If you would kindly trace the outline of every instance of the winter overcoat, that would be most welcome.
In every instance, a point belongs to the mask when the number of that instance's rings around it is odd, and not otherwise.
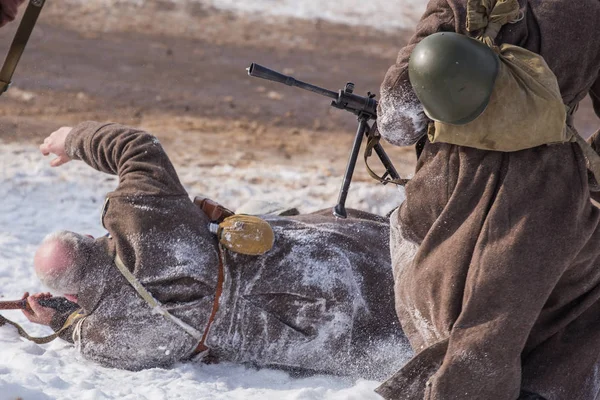
[[[578,145],[569,143],[543,146],[511,153],[486,151],[440,143],[426,143],[412,180],[406,186],[406,200],[391,218],[391,241],[397,314],[417,356],[378,390],[389,399],[431,399],[440,400],[475,399],[516,400],[521,390],[538,394],[549,400],[595,400],[600,393],[600,213],[590,200],[586,162]],[[589,93],[595,102],[596,112],[600,114],[600,0],[519,0],[524,19],[503,27],[496,42],[515,44],[542,55],[557,77],[564,103],[573,109]],[[409,44],[400,51],[397,62],[389,70],[383,82],[379,124],[382,135],[392,143],[408,146],[424,136],[429,122],[408,81],[407,62],[412,49],[422,38],[439,31],[453,31],[465,34],[466,0],[431,0]]]
[[[217,313],[206,341],[213,359],[259,365],[381,378],[399,366],[407,350],[393,308],[393,283],[388,241],[389,225],[386,219],[354,210],[347,220],[336,219],[328,211],[293,217],[265,217],[275,232],[275,247],[263,256],[248,256],[223,251],[225,279]],[[201,332],[205,330],[214,303],[219,264],[217,238],[208,231],[208,218],[192,202],[183,188],[171,163],[156,138],[144,132],[119,125],[88,122],[76,126],[66,139],[68,156],[85,162],[97,170],[119,176],[119,188],[107,195],[102,222],[110,235],[97,240],[99,252],[92,255],[85,269],[83,287],[77,299],[88,316],[72,331],[83,356],[107,366],[134,370],[172,364],[190,357],[199,342],[170,321],[154,313],[114,266],[116,253],[140,282],[174,315]],[[57,315],[52,326],[57,329],[64,320],[64,315]]]

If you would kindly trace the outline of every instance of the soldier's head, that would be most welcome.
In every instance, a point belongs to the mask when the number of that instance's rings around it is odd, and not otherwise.
[[[80,289],[84,266],[88,263],[90,257],[95,247],[95,242],[92,236],[86,235],[82,235],[67,231],[60,231],[47,236],[37,250],[34,259],[34,265],[36,273],[41,281],[51,290],[61,294],[66,295],[71,299],[78,294]]]

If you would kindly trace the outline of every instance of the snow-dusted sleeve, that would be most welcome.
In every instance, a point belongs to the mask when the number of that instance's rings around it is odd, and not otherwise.
[[[405,47],[400,50],[396,63],[390,67],[387,72],[381,87],[381,95],[378,112],[378,125],[379,131],[384,138],[391,143],[400,146],[407,146],[416,143],[427,131],[429,120],[425,114],[423,108],[410,84],[408,76],[408,60],[413,49],[422,39],[434,33],[442,31],[455,31],[454,14],[446,0],[431,0],[428,4],[426,11],[416,28],[416,32]]]
[[[118,195],[148,195],[163,196],[188,195],[180,182],[173,166],[157,138],[144,131],[114,123],[101,123],[89,121],[76,125],[66,138],[65,149],[70,158],[84,161],[93,168],[106,173],[118,175],[119,179],[119,185],[116,191],[112,193],[111,197]]]

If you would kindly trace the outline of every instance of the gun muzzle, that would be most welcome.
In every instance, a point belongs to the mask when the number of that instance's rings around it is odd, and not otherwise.
[[[298,80],[290,76],[285,75],[260,65],[255,63],[253,63],[246,69],[249,76],[256,77],[276,82],[285,84],[289,86],[293,86],[319,94],[336,100],[338,99],[338,93],[304,82]]]
[[[296,82],[294,78],[280,73],[255,63],[252,63],[247,69],[249,76],[256,77],[276,82],[285,84],[289,86],[295,86]]]

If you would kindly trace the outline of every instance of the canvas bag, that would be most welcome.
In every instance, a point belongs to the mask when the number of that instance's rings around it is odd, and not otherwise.
[[[566,128],[567,111],[561,96],[556,76],[550,69],[542,56],[518,46],[503,43],[499,48],[493,43],[503,24],[518,22],[522,17],[517,0],[467,0],[467,31],[472,32],[482,30],[481,34],[476,38],[487,45],[498,54],[500,62],[499,70],[488,106],[481,115],[472,122],[462,125],[453,125],[436,121],[429,125],[428,136],[432,143],[441,142],[487,150],[508,152],[526,149],[546,144],[566,142],[572,139],[572,132]]]

